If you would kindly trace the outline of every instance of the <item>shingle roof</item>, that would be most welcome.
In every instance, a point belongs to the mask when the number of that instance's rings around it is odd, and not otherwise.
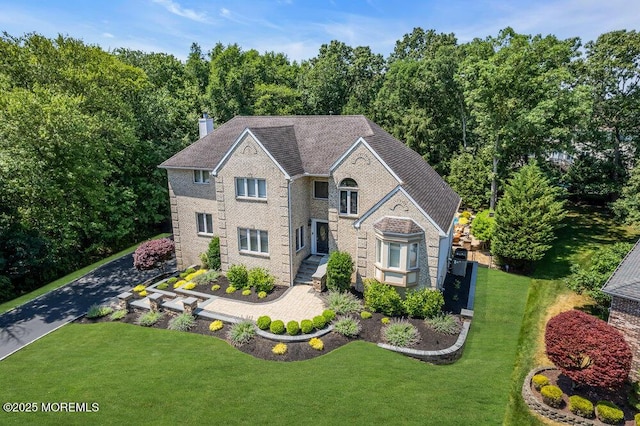
[[[238,116],[225,123],[203,138],[195,142],[161,164],[162,168],[183,168],[214,169],[229,149],[245,129],[250,129],[259,140],[290,176],[305,173],[311,175],[328,175],[330,166],[336,161],[361,137],[368,143],[403,182],[404,189],[443,231],[447,232],[459,204],[460,198],[422,157],[372,122],[363,116],[337,116]]]
[[[409,235],[414,234],[422,233],[423,232],[422,228],[418,225],[411,219],[406,219],[387,217],[385,217],[380,220],[374,224],[374,228],[384,233],[389,233]]]
[[[613,296],[640,301],[640,239],[632,249],[620,263],[617,268],[603,287],[602,291]]]

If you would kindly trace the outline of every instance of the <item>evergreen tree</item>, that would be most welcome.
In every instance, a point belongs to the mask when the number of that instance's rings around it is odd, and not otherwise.
[[[555,239],[555,232],[565,215],[564,206],[564,201],[560,199],[561,189],[551,185],[549,181],[544,175],[537,164],[534,162],[523,167],[513,175],[506,186],[504,195],[498,204],[496,215],[496,226],[492,242],[492,253],[500,258],[502,263],[518,268],[526,268],[532,263],[540,260],[551,246],[551,242]]]
[[[626,223],[638,227],[640,226],[640,167],[637,166],[632,170],[630,179],[622,189],[621,197],[612,204],[612,208],[617,217],[621,219]]]

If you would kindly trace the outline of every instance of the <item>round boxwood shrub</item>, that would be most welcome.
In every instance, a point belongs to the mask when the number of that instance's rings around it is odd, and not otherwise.
[[[312,319],[313,325],[316,329],[320,329],[324,328],[327,322],[326,318],[322,315],[317,315],[319,316],[316,316]]]
[[[283,334],[285,330],[285,326],[283,321],[281,320],[274,320],[276,321],[272,321],[269,327],[271,333],[276,334]]]
[[[573,395],[569,397],[569,408],[571,412],[579,416],[587,418],[594,418],[594,408],[593,403],[589,400],[581,396],[577,395]]]
[[[607,424],[618,424],[624,420],[624,413],[618,406],[611,402],[607,401],[598,401],[596,405],[596,411],[598,419]]]
[[[258,298],[261,299],[263,299],[267,297],[267,293],[264,291],[260,291],[258,294]]]
[[[300,328],[303,334],[308,334],[312,332],[313,332],[314,328],[313,321],[308,319],[305,319],[300,322]]]
[[[178,281],[178,278],[176,277],[173,277],[169,278],[166,282],[170,285],[172,285]]]
[[[250,289],[246,289],[242,291],[242,295],[244,296],[248,296],[251,295],[251,291]]]
[[[243,288],[248,285],[248,272],[246,266],[242,264],[235,264],[230,266],[226,274],[228,280],[231,286],[235,287],[237,289]]]
[[[541,374],[537,374],[532,377],[532,383],[535,389],[538,391],[543,387],[550,384],[550,383],[549,379],[545,376]]]
[[[298,334],[300,330],[300,326],[298,322],[294,320],[292,320],[288,322],[286,326],[287,334],[293,336]]]
[[[326,285],[329,290],[340,291],[348,291],[351,285],[351,276],[353,272],[353,261],[350,254],[345,251],[335,251],[330,254],[327,264],[327,270]]]
[[[409,290],[403,303],[405,310],[410,317],[419,318],[430,318],[440,313],[441,309],[444,304],[444,298],[441,290],[426,288],[418,290]]]
[[[389,316],[396,316],[404,313],[404,308],[402,300],[395,288],[387,284],[382,283],[374,279],[365,279],[363,283],[364,285],[364,302],[366,307],[374,312],[379,312]]]
[[[361,318],[364,319],[369,319],[373,316],[372,315],[370,312],[366,311],[362,311],[360,314]]]
[[[562,397],[563,393],[561,389],[557,386],[553,385],[548,385],[541,388],[541,395],[544,403],[552,407],[557,408],[561,406],[563,401]]]
[[[322,315],[326,320],[327,323],[332,321],[336,316],[336,314],[333,310],[329,309],[327,309],[323,311]]]
[[[266,316],[260,316],[257,320],[257,324],[258,328],[262,330],[268,330],[271,324],[271,319],[270,317],[265,315]]]

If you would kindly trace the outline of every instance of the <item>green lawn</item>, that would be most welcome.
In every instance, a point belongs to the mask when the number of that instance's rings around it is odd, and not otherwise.
[[[36,424],[142,424],[146,423],[169,424],[377,424],[494,425],[503,422],[510,389],[510,380],[530,279],[480,268],[477,285],[475,315],[463,357],[453,365],[435,366],[417,361],[363,342],[354,342],[324,356],[309,361],[289,363],[258,360],[236,350],[217,338],[113,323],[66,326],[0,362],[0,400],[20,402],[97,402],[101,406],[98,413],[0,413],[0,423]]]
[[[0,304],[0,314],[8,311],[27,302],[32,300],[41,295],[60,287],[70,283],[75,280],[89,273],[95,269],[109,262],[131,253],[135,251],[139,244],[136,244],[113,255],[87,266],[61,278],[43,286],[31,292],[6,302]],[[172,234],[159,234],[151,239],[155,239],[167,237]]]

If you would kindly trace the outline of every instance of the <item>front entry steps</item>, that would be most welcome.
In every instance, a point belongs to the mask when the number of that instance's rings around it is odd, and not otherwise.
[[[294,285],[312,285],[312,275],[315,273],[323,258],[323,256],[315,255],[311,255],[303,261],[298,270],[298,272],[294,280]]]

